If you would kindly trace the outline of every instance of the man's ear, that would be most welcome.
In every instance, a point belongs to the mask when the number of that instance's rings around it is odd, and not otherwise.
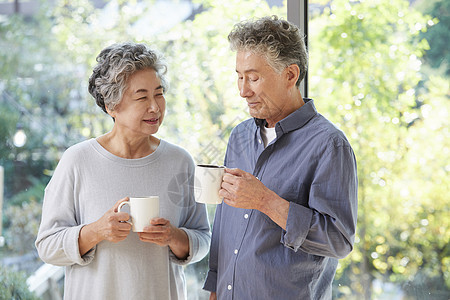
[[[287,83],[289,88],[295,85],[300,75],[300,71],[298,65],[296,64],[292,64],[288,66],[285,68],[287,79]]]

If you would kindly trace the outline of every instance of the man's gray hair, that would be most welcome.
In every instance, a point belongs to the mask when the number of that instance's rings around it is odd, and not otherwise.
[[[166,78],[167,66],[162,55],[156,50],[150,48],[144,44],[125,42],[111,45],[102,50],[96,59],[97,65],[93,68],[93,72],[89,79],[89,85],[88,89],[91,95],[95,98],[97,105],[101,107],[105,113],[107,108],[112,111],[120,102],[127,85],[128,78],[137,71],[149,68],[155,70],[157,75],[160,79],[164,92],[168,89],[168,83]]]
[[[292,64],[297,64],[300,70],[300,75],[296,85],[298,87],[301,81],[305,78],[308,64],[308,55],[305,43],[305,36],[296,25],[275,16],[269,16],[258,19],[240,22],[236,24],[228,36],[228,40],[233,51],[250,51],[265,57],[267,61],[276,71],[280,73],[288,66]]]

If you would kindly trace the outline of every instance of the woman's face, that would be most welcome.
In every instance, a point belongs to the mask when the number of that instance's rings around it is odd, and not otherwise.
[[[163,120],[165,112],[165,100],[160,80],[155,71],[149,68],[137,71],[128,78],[127,87],[123,95],[121,102],[117,105],[113,111],[108,111],[111,116],[115,119],[115,127],[128,136],[148,136],[157,132]]]

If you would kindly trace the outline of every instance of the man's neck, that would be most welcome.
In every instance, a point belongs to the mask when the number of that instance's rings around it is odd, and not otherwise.
[[[266,127],[269,128],[275,127],[276,123],[280,121],[303,106],[305,103],[299,89],[297,87],[292,93],[288,93],[288,97],[286,102],[288,106],[287,106],[283,112],[280,112],[280,117],[275,120],[270,120],[266,119]]]

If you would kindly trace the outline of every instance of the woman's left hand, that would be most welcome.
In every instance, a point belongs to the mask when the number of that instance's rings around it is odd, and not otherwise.
[[[175,230],[179,230],[173,226],[169,221],[163,218],[155,218],[151,220],[151,221],[149,226],[145,227],[143,232],[138,233],[141,241],[154,243],[160,246],[169,246],[169,245],[173,239]]]
[[[188,256],[189,252],[189,240],[187,235],[185,231],[175,227],[167,220],[163,218],[155,218],[151,220],[151,221],[149,226],[145,227],[143,232],[138,233],[141,241],[146,242],[154,243],[160,246],[168,246],[175,255],[180,259],[184,259]]]

